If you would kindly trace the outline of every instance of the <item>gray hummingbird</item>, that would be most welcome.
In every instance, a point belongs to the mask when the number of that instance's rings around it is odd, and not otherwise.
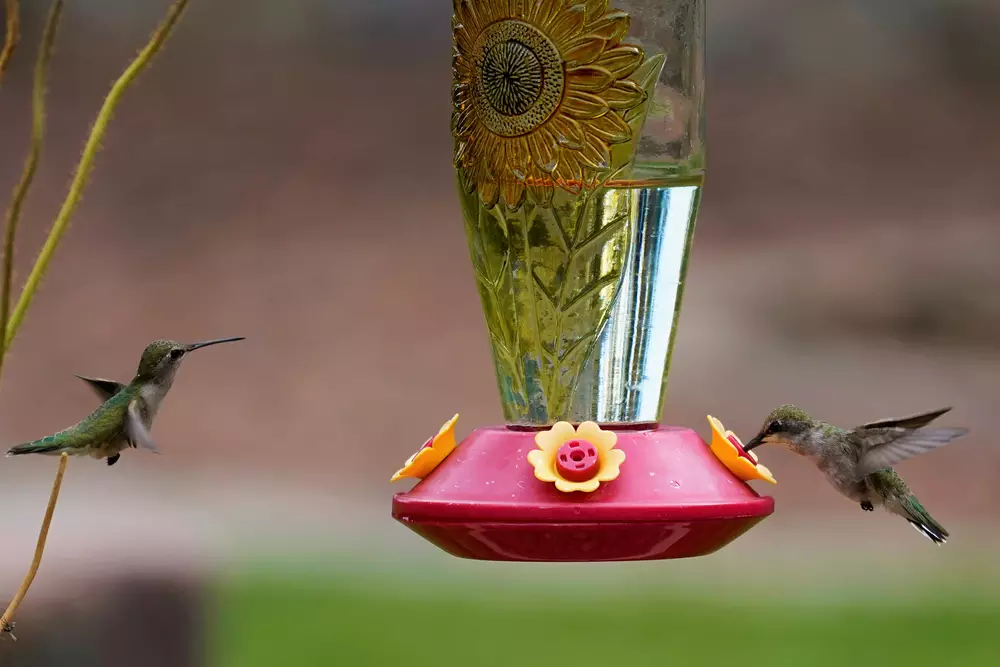
[[[847,430],[816,420],[794,405],[783,405],[770,413],[759,432],[744,447],[748,451],[763,444],[777,444],[812,460],[825,475],[832,486],[849,499],[859,503],[863,511],[874,511],[876,505],[907,520],[919,532],[936,544],[944,544],[949,534],[926,510],[892,466],[902,461],[943,446],[966,434],[967,428],[926,428],[931,422],[952,409],[947,408],[908,417],[876,421]]]
[[[142,447],[155,453],[159,452],[148,432],[164,398],[171,387],[178,369],[186,355],[192,351],[212,345],[243,340],[242,336],[188,344],[170,340],[158,340],[151,343],[144,350],[134,378],[128,385],[105,379],[76,376],[88,383],[103,401],[99,407],[78,423],[60,432],[9,448],[7,456],[30,454],[58,455],[64,452],[70,455],[90,456],[97,459],[106,458],[108,466],[114,465],[127,447]]]

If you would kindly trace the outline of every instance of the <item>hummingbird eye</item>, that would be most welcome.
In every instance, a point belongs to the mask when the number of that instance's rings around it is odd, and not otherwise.
[[[178,359],[183,355],[185,351],[179,348],[176,348],[171,350],[169,354],[172,359]]]

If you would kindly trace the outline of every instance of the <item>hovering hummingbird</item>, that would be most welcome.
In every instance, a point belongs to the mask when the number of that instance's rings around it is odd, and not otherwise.
[[[107,466],[115,465],[125,448],[138,446],[159,453],[148,431],[162,402],[171,387],[176,373],[184,358],[189,352],[212,345],[243,340],[242,336],[188,344],[167,340],[156,340],[145,348],[133,380],[126,385],[110,380],[77,376],[88,383],[104,402],[97,409],[78,423],[64,430],[37,440],[11,447],[6,456],[29,454],[57,455],[63,453],[107,459]]]
[[[936,544],[945,543],[949,534],[926,510],[891,466],[902,461],[945,445],[966,434],[967,428],[924,428],[931,422],[952,409],[948,408],[909,417],[876,421],[847,430],[816,420],[794,405],[783,405],[769,414],[759,433],[744,446],[747,451],[763,444],[781,445],[795,453],[810,458],[826,476],[831,485],[846,497],[859,503],[863,510],[872,512],[877,504],[890,512],[905,519],[921,533]]]

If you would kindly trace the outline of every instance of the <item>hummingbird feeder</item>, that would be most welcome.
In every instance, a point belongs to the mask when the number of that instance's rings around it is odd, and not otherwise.
[[[452,129],[457,186],[473,268],[490,340],[506,424],[475,429],[460,445],[455,440],[456,414],[392,478],[418,477],[420,483],[393,498],[392,517],[448,553],[470,559],[514,561],[619,561],[679,558],[709,554],[728,544],[773,512],[773,499],[758,495],[746,482],[775,479],[714,416],[708,418],[712,433],[709,445],[691,428],[659,424],[704,173],[704,0],[560,0],[517,2],[454,0]]]

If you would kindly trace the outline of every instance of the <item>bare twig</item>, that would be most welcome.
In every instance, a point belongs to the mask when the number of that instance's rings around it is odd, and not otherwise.
[[[5,0],[6,24],[5,37],[3,46],[0,52],[0,82],[2,82],[3,77],[14,51],[19,41],[20,35],[19,27],[20,23],[19,0]]]
[[[21,179],[15,190],[7,215],[3,249],[2,282],[0,289],[0,332],[5,332],[10,314],[13,273],[14,242],[22,207],[35,175],[44,137],[45,127],[45,99],[48,68],[63,7],[63,0],[55,0],[48,15],[35,68],[32,109],[32,131],[29,152],[26,159]],[[0,337],[0,373],[6,356],[5,337]]]
[[[146,69],[154,56],[167,40],[187,5],[189,0],[175,0],[163,22],[152,36],[150,41],[112,87],[97,117],[85,147],[66,198],[55,220],[44,245],[27,280],[12,314],[5,333],[5,347],[9,348],[19,328],[58,245],[78,204],[97,153],[114,111],[124,93],[142,71]]]
[[[63,453],[60,457],[56,475],[40,531],[31,565],[18,591],[0,619],[0,633],[12,633],[14,616],[32,583],[40,565],[46,542],[50,525],[58,498],[68,458],[67,454]]]

